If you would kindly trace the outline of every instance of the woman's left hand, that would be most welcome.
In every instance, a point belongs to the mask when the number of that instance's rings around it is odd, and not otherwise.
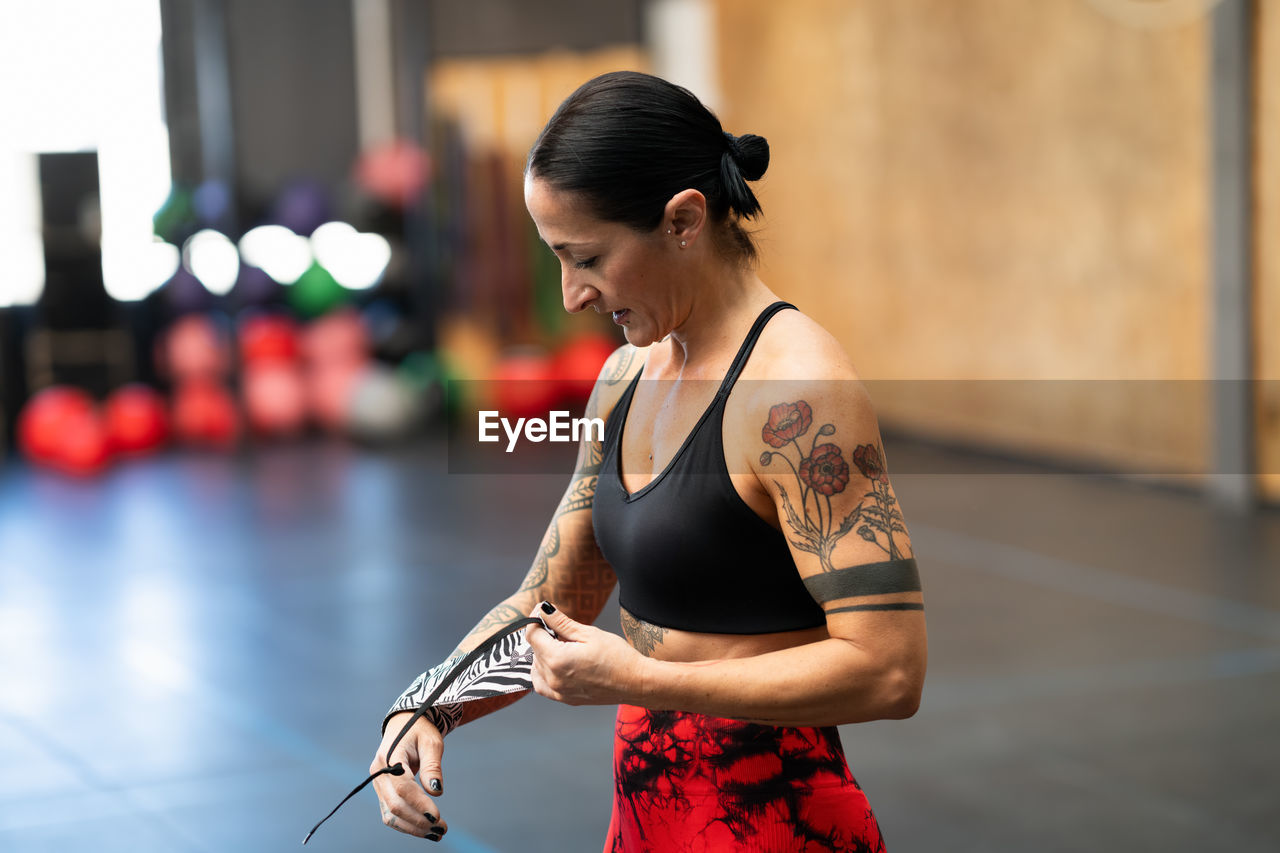
[[[642,669],[649,661],[628,645],[622,637],[575,621],[558,609],[548,612],[540,604],[531,615],[542,619],[558,636],[553,637],[538,626],[532,625],[525,629],[526,638],[535,652],[532,673],[533,688],[539,695],[571,705],[614,704],[635,702],[639,699]]]

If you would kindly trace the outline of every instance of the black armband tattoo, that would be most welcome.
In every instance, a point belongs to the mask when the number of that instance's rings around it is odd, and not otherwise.
[[[828,615],[843,612],[876,611],[889,611],[924,610],[924,604],[913,602],[890,602],[888,603],[853,605],[835,608],[825,611]]]
[[[914,592],[922,591],[915,557],[860,565],[821,573],[804,579],[804,584],[816,602],[822,604],[841,599],[871,595]]]

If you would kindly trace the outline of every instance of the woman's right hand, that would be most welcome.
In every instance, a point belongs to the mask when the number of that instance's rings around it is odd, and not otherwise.
[[[405,834],[439,841],[447,830],[447,824],[440,818],[439,809],[428,795],[439,796],[443,791],[441,764],[443,739],[436,727],[425,718],[419,718],[400,741],[389,762],[383,758],[412,712],[406,711],[393,715],[388,721],[383,739],[370,767],[371,774],[397,762],[405,766],[406,772],[400,775],[383,774],[372,782],[379,801],[383,824]]]

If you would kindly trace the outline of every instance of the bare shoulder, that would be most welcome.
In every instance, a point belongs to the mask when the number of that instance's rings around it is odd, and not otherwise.
[[[742,488],[759,488],[779,495],[777,472],[784,464],[779,452],[787,455],[796,470],[817,451],[828,454],[839,453],[846,464],[874,456],[884,459],[878,419],[868,392],[843,346],[821,325],[798,311],[781,311],[766,326],[726,405],[723,433],[726,461],[734,471],[751,472],[759,486],[746,481]]]
[[[743,375],[747,379],[857,379],[857,374],[850,356],[838,340],[814,319],[797,310],[783,310],[774,315],[762,331]]]
[[[740,379],[741,389],[735,386],[734,401],[740,412],[765,413],[782,398],[823,400],[828,405],[838,405],[845,417],[875,425],[869,396],[848,353],[838,340],[816,321],[799,311],[786,310],[776,314],[764,328]]]
[[[879,424],[868,393],[841,344],[815,321],[795,311],[780,312],[766,327],[726,407],[723,433],[726,463],[738,472],[743,488],[768,497],[791,544],[802,576],[833,571],[838,567],[912,556],[909,534],[888,475]],[[903,602],[893,601],[893,609],[907,607]]]

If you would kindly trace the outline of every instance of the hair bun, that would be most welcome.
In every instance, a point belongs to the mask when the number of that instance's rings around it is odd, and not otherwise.
[[[723,132],[725,147],[720,156],[720,176],[728,207],[741,217],[751,219],[761,211],[759,201],[746,182],[761,178],[768,166],[769,154],[768,145],[764,137],[748,134],[735,138],[731,133]]]
[[[770,155],[768,143],[764,137],[752,134],[746,134],[736,137],[726,134],[729,138],[730,146],[734,158],[744,178],[749,181],[759,180],[765,173],[769,165]]]

